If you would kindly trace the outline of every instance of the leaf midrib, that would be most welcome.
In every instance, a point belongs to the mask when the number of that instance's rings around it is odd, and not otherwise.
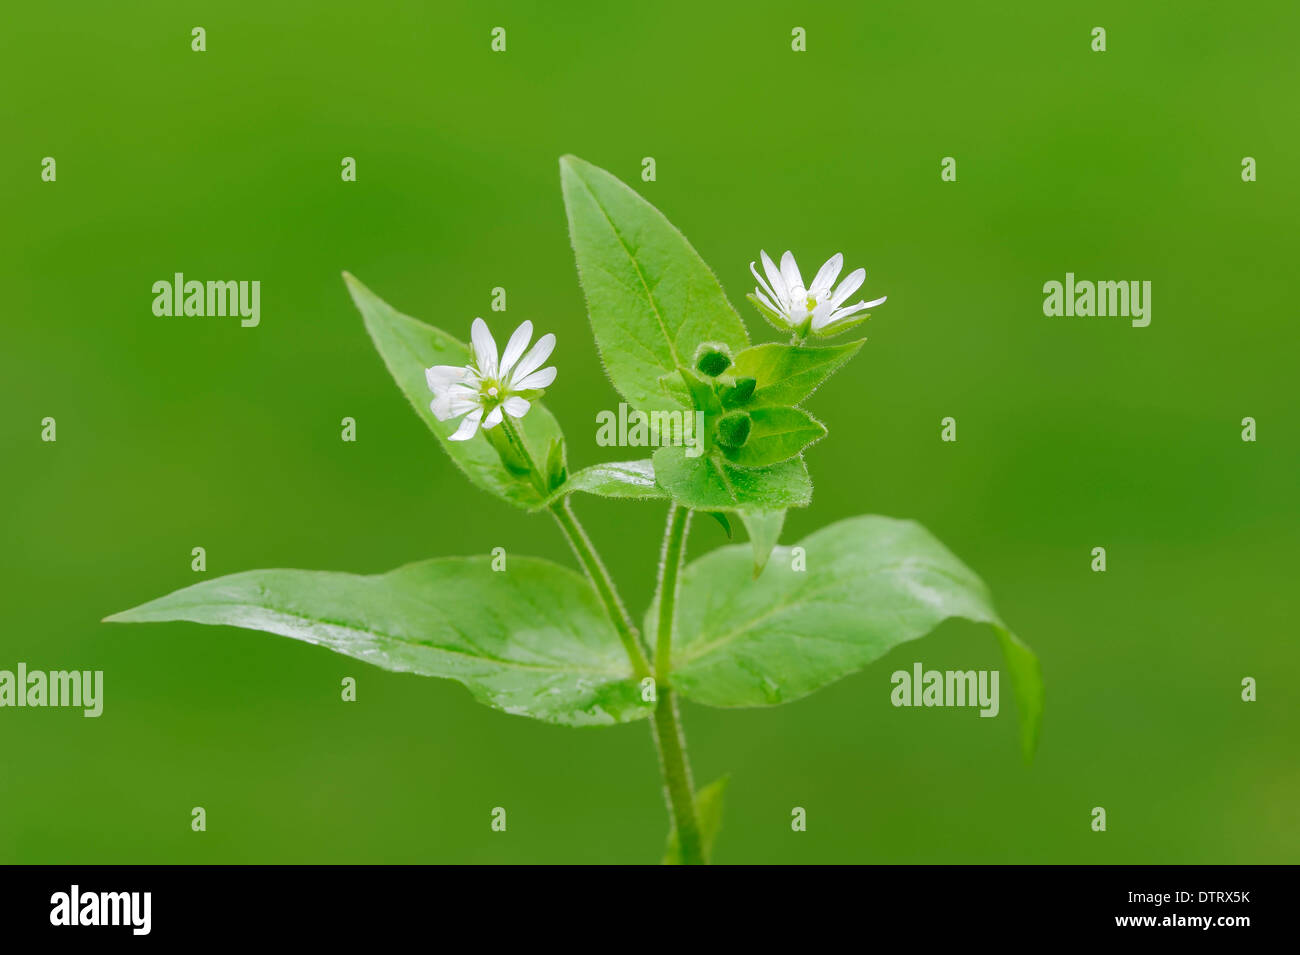
[[[632,265],[636,273],[666,343],[673,358],[673,369],[680,367],[681,363],[674,340],[670,335],[659,307],[636,257],[632,252],[615,223],[594,191],[581,175],[575,175],[576,180],[580,183],[604,218]]]
[[[295,620],[321,624],[376,637],[397,643],[473,660],[491,663],[515,669],[539,671],[560,674],[568,672],[579,672],[626,678],[630,678],[632,673],[575,664],[562,667],[527,663],[485,654],[477,655],[372,629],[362,629],[347,623],[244,602],[233,602],[217,604],[208,602],[200,604],[181,604],[176,609],[181,610],[220,607],[268,612]],[[247,629],[237,624],[223,624]],[[197,623],[201,621],[188,620]]]

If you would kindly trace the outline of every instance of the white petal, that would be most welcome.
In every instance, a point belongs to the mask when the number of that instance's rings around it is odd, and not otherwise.
[[[805,289],[803,280],[792,252],[787,251],[782,255],[780,271],[786,287],[787,297],[792,294],[796,288]]]
[[[516,382],[512,386],[512,390],[523,391],[546,388],[555,380],[557,372],[555,366],[551,366],[531,374]]]
[[[765,251],[760,251],[760,258],[772,289],[777,300],[784,303],[788,301],[788,289],[780,271]]]
[[[483,413],[481,408],[477,408],[464,418],[456,432],[449,436],[448,440],[457,441],[463,441],[468,440],[474,436],[478,429]]]
[[[550,356],[556,344],[555,334],[549,333],[539,338],[528,354],[522,358],[514,369],[511,378],[512,383],[509,390],[525,390],[518,382],[527,377],[544,363]]]
[[[810,294],[820,298],[829,291],[842,270],[843,262],[843,255],[837,252],[820,268],[808,290]]]
[[[866,274],[865,269],[859,268],[850,273],[843,281],[835,291],[830,301],[831,308],[837,308],[864,283]]]
[[[438,393],[463,380],[466,375],[466,369],[462,366],[437,365],[426,369],[426,380],[431,391]]]
[[[498,405],[483,419],[482,426],[485,430],[493,428],[502,421],[503,415],[502,407]]]
[[[482,376],[488,378],[497,378],[497,347],[494,339],[490,332],[486,323],[480,318],[475,318],[471,328],[471,339],[476,368]]]
[[[785,310],[779,307],[760,290],[756,289],[756,297],[775,313],[785,316]]]
[[[508,379],[510,370],[526,349],[532,336],[533,328],[531,321],[525,320],[514,332],[508,342],[500,361],[499,375],[500,379]]]
[[[812,328],[818,331],[839,323],[859,313],[883,303],[887,297],[882,297],[872,301],[863,301],[814,317]]]
[[[758,282],[759,286],[756,292],[760,293],[765,293],[768,298],[772,300],[778,299],[768,281],[764,280],[757,270],[755,262],[750,262],[750,268],[752,273]]]
[[[511,396],[503,402],[502,407],[506,413],[515,418],[522,418],[530,408],[530,402],[518,396]]]
[[[433,413],[438,420],[443,421],[465,414],[478,406],[478,391],[463,384],[456,384],[439,392],[434,398],[430,406]]]

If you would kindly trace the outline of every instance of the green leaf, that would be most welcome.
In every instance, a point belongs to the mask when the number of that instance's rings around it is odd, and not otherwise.
[[[110,622],[190,621],[260,630],[323,646],[385,669],[453,679],[465,685],[478,701],[505,712],[568,725],[614,724],[648,716],[652,707],[644,702],[623,648],[588,582],[576,573],[543,560],[510,556],[505,571],[495,572],[488,556],[426,560],[373,576],[298,570],[252,570],[203,582],[107,618]]]
[[[547,488],[552,492],[562,486],[568,478],[564,438],[556,438],[551,441],[546,460],[546,476]]]
[[[353,299],[361,313],[367,329],[388,370],[419,415],[431,429],[450,458],[474,484],[520,507],[538,507],[543,497],[525,476],[506,467],[483,430],[468,441],[452,442],[446,439],[458,428],[459,420],[437,421],[430,408],[432,397],[424,371],[434,365],[465,365],[471,360],[468,346],[439,329],[397,312],[353,276],[345,271],[344,278]],[[539,402],[534,402],[527,415],[516,424],[533,458],[539,465],[546,461],[553,441],[561,439],[560,427],[549,411]]]
[[[640,499],[666,499],[670,495],[656,484],[653,461],[646,459],[637,461],[611,462],[591,466],[573,473],[548,499],[545,504],[549,505],[572,493],[583,492],[608,497]]]
[[[729,780],[729,776],[724,776],[697,791],[695,795],[697,822],[700,831],[701,845],[705,861],[709,860],[721,824],[725,793]],[[682,862],[675,824],[670,831],[663,865],[678,865]]]
[[[734,534],[730,519],[728,517],[726,512],[718,511],[707,511],[701,512],[712,518],[719,524],[729,540],[733,538]]]
[[[795,700],[868,665],[898,644],[924,636],[946,619],[958,617],[992,625],[997,631],[1019,710],[1022,748],[1027,759],[1034,750],[1044,700],[1037,658],[1003,625],[981,580],[918,523],[876,516],[862,516],[834,523],[801,541],[807,570],[793,570],[790,548],[778,547],[760,578],[751,580],[752,555],[744,545],[723,547],[690,564],[684,571],[673,657],[672,685],[688,700],[721,707],[772,705]]]
[[[822,347],[769,343],[753,346],[737,354],[731,373],[737,377],[754,377],[757,384],[750,404],[796,405],[807,397],[827,378],[854,356],[864,343],[864,339],[842,345]]]
[[[750,537],[754,560],[753,576],[757,578],[766,565],[773,549],[777,544],[784,522],[786,513],[785,509],[773,510],[748,509],[737,511]]]
[[[709,511],[753,509],[781,509],[806,506],[811,498],[812,484],[802,458],[797,457],[768,468],[750,469],[737,467],[717,456],[706,454],[693,458],[687,457],[683,448],[665,446],[652,455],[657,483],[683,505],[692,509]]]
[[[751,409],[748,413],[751,423],[748,437],[741,446],[725,449],[726,456],[732,463],[745,468],[759,468],[771,466],[792,458],[827,433],[824,425],[804,410],[792,407],[766,406]]]
[[[693,366],[695,351],[705,341],[724,343],[733,354],[749,344],[742,321],[726,298],[717,279],[687,240],[659,211],[613,175],[572,155],[560,159],[563,192],[577,265],[599,351],[614,387],[637,410],[680,408],[680,400],[659,385],[659,378]]]

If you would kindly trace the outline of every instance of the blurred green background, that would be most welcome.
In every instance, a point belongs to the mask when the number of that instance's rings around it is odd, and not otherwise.
[[[771,3],[241,3],[9,7],[0,106],[5,346],[0,351],[4,592],[0,667],[104,669],[107,702],[97,721],[72,710],[0,709],[0,862],[644,862],[660,858],[667,826],[648,725],[573,731],[481,708],[459,684],[399,675],[272,635],[187,624],[106,626],[101,617],[194,582],[191,547],[207,548],[208,576],[274,565],[375,573],[422,557],[506,550],[573,562],[555,528],[471,488],[451,466],[383,369],[339,276],[347,268],[398,308],[465,337],[475,314],[503,335],[525,318],[557,333],[559,378],[546,400],[566,428],[573,465],[630,455],[595,446],[595,411],[618,406],[597,360],[568,243],[556,158],[571,151],[623,177],[667,214],[714,267],[756,338],[771,337],[743,298],[756,252],[794,250],[808,273],[835,250],[868,269],[867,294],[891,296],[867,326],[868,346],[811,400],[832,435],[809,453],[815,503],[789,517],[783,542],[850,515],[869,512],[919,519],[990,583],[1003,616],[1041,656],[1048,698],[1037,762],[1021,764],[1009,692],[995,721],[963,709],[893,709],[888,700],[893,669],[999,667],[992,632],[955,622],[804,701],[766,710],[684,709],[697,783],[732,773],[718,862],[1300,862],[1300,650],[1296,642],[1297,436],[1295,288],[1297,5],[1090,4]],[[650,597],[664,507],[583,499],[577,506],[638,613]],[[1043,317],[1041,285],[1070,271],[1081,278],[1153,281],[1152,323]],[[262,323],[153,316],[151,284],[178,271],[192,278],[261,280]],[[713,521],[696,521],[693,554],[725,542]],[[1089,572],[1092,547],[1108,547],[1109,572]],[[939,420],[957,417],[959,442],[940,443]],[[358,678],[359,702],[339,701],[342,677]],[[508,809],[508,832],[489,831],[491,807]],[[508,312],[489,312],[492,287],[508,289]],[[1259,182],[1241,182],[1241,157],[1257,158]],[[808,832],[790,831],[791,807],[808,809]],[[1258,679],[1258,703],[1240,701],[1242,677]],[[358,182],[340,181],[341,157],[357,158]],[[58,443],[41,443],[42,417],[57,418]],[[358,442],[340,441],[341,417],[357,418]],[[1107,808],[1108,832],[1090,831],[1091,807]],[[57,158],[57,183],[39,181],[43,156]],[[1092,27],[1108,29],[1108,52],[1090,51]],[[943,156],[957,158],[958,182],[940,182]],[[489,51],[492,27],[507,28],[507,52]],[[207,53],[190,51],[191,27],[207,29]],[[1258,443],[1239,439],[1245,415],[1258,419]],[[792,27],[807,29],[807,53],[790,51]],[[208,832],[189,829],[195,805],[207,808]],[[657,159],[657,182],[639,180],[644,156]]]

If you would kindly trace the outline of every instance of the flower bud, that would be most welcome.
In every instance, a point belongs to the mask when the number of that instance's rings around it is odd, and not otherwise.
[[[706,343],[701,345],[696,354],[696,367],[701,373],[710,377],[716,377],[724,372],[731,366],[732,362],[730,355],[725,345],[718,343]]]
[[[718,444],[727,449],[737,449],[745,445],[752,428],[752,419],[746,411],[732,411],[718,419],[716,427],[716,433]]]
[[[729,408],[748,403],[753,396],[756,386],[756,379],[748,376],[735,379],[734,385],[728,386],[723,389],[721,396],[723,404]]]

